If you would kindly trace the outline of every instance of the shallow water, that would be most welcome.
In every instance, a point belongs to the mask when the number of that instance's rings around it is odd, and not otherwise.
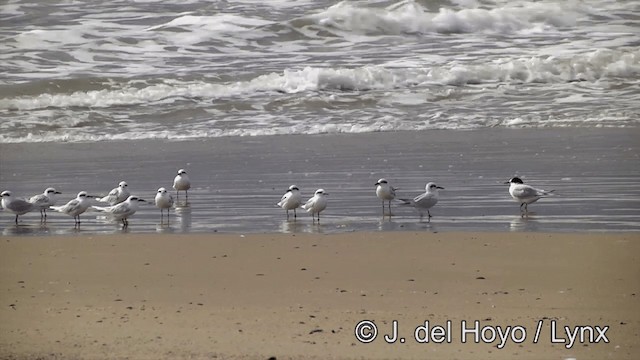
[[[306,136],[269,136],[246,138],[224,138],[201,141],[174,142],[156,141],[85,144],[44,144],[2,145],[0,182],[4,188],[25,196],[39,193],[49,185],[61,190],[60,203],[72,198],[81,190],[105,194],[121,180],[127,180],[131,193],[151,201],[158,187],[170,188],[176,169],[186,168],[193,182],[188,207],[181,206],[172,211],[169,224],[161,224],[159,210],[152,205],[145,205],[131,218],[128,233],[166,232],[294,233],[307,232],[330,233],[334,232],[394,230],[423,231],[640,231],[640,168],[634,166],[640,159],[639,132],[620,129],[493,130],[464,131],[438,131]],[[391,210],[395,216],[382,218],[380,201],[375,197],[374,184],[381,177],[387,178],[398,189],[398,197],[412,197],[421,193],[428,180],[446,188],[440,192],[440,201],[432,210],[431,223],[421,222],[413,209],[394,205]],[[330,193],[328,208],[322,214],[320,224],[313,224],[310,216],[299,210],[297,220],[286,221],[285,212],[274,205],[290,184],[298,184],[306,200],[320,186]],[[55,213],[50,215],[46,225],[39,224],[39,214],[26,214],[17,228],[10,214],[0,213],[1,234],[65,234],[77,232],[70,217]],[[515,175],[521,176],[526,183],[548,190],[555,189],[555,195],[528,206],[532,214],[521,218],[518,204],[511,199],[503,182]],[[79,233],[121,233],[123,227],[94,213],[86,213]]]

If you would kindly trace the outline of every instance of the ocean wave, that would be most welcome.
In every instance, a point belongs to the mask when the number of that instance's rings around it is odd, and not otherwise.
[[[470,84],[515,83],[561,83],[579,81],[593,82],[611,78],[637,78],[640,74],[640,49],[627,51],[599,49],[588,53],[565,57],[550,56],[514,59],[510,58],[498,59],[488,63],[474,64],[455,62],[436,65],[417,64],[412,68],[403,68],[380,66],[368,66],[353,68],[330,68],[308,67],[301,69],[289,69],[281,73],[269,73],[245,81],[227,82],[218,82],[202,80],[183,81],[172,79],[156,80],[151,84],[146,84],[138,79],[116,83],[105,83],[106,88],[99,90],[48,93],[26,96],[0,98],[0,111],[32,110],[56,108],[105,108],[117,106],[130,106],[160,102],[167,103],[184,100],[204,101],[255,94],[265,92],[296,93],[323,90],[354,91],[387,90],[437,84],[461,86]],[[96,87],[96,81],[89,79],[86,86]],[[0,90],[5,95],[9,90]],[[61,85],[68,83],[62,80]]]
[[[371,35],[375,34],[394,35],[422,33],[455,33],[492,32],[503,34],[535,29],[539,30],[560,28],[573,26],[580,17],[585,15],[581,8],[574,2],[559,3],[555,2],[514,2],[490,9],[480,8],[471,8],[455,9],[443,7],[436,12],[431,11],[415,1],[407,0],[396,3],[384,8],[344,1],[340,2],[317,14],[310,16],[318,25],[350,32],[357,32]]]
[[[430,129],[464,129],[481,127],[598,126],[638,126],[640,80],[640,44],[637,33],[640,2],[601,0],[588,1],[518,0],[465,0],[431,1],[413,0],[331,1],[327,0],[214,2],[199,0],[172,2],[154,0],[133,2],[80,0],[58,4],[17,0],[0,5],[0,63],[0,142],[133,140],[141,138],[190,139],[202,137],[386,131]]]
[[[124,6],[106,1],[85,13],[69,4],[57,6],[51,24],[33,24],[33,15],[28,12],[47,11],[47,5],[0,5],[0,13],[6,12],[11,25],[0,29],[0,59],[5,68],[0,84],[12,85],[30,79],[54,79],[90,76],[138,77],[142,76],[222,72],[230,69],[292,68],[298,63],[316,67],[311,58],[328,56],[339,57],[355,45],[363,44],[380,56],[400,57],[405,54],[426,51],[451,58],[471,51],[476,56],[485,56],[493,46],[508,55],[520,54],[532,42],[552,47],[559,42],[563,52],[572,46],[562,39],[580,37],[579,51],[599,47],[621,48],[629,45],[637,46],[637,5],[605,1],[591,5],[576,1],[559,2],[553,1],[456,1],[449,6],[406,0],[391,3],[387,1],[365,2],[343,1],[328,7],[326,2],[296,1],[296,7],[283,1],[269,2],[245,1],[230,8],[222,4],[208,4],[202,9],[195,0],[188,5],[166,4],[162,11],[150,12],[156,5],[142,2]],[[342,61],[364,67],[367,56],[356,56]],[[405,53],[397,53],[396,44],[412,43]],[[523,38],[522,47],[511,43],[505,37]]]
[[[313,123],[309,122],[290,125],[268,126],[259,126],[255,124],[248,124],[244,127],[226,128],[202,128],[195,130],[176,129],[158,130],[152,131],[136,127],[117,133],[104,132],[94,133],[79,131],[72,131],[68,128],[49,131],[30,132],[23,136],[16,136],[0,134],[0,143],[79,142],[147,140],[189,141],[207,138],[267,136],[313,134],[349,134],[379,132],[436,130],[470,130],[491,127],[522,128],[591,126],[592,127],[623,127],[632,125],[627,117],[618,118],[610,114],[604,117],[551,119],[542,119],[536,116],[528,116],[499,119],[489,119],[470,121],[466,119],[446,118],[439,114],[434,114],[431,120],[414,122],[398,120],[385,116],[378,120],[358,123],[350,122]]]

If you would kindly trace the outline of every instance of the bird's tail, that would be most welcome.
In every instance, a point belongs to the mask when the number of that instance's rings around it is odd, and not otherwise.
[[[102,212],[106,212],[107,211],[107,207],[93,206],[91,206],[91,209]]]
[[[548,190],[548,191],[546,190],[542,192],[542,195],[545,196],[553,196],[557,195],[555,193],[555,189],[551,189],[553,190]]]
[[[412,199],[397,199],[402,202],[398,205],[402,205],[411,206],[415,205],[415,201]]]

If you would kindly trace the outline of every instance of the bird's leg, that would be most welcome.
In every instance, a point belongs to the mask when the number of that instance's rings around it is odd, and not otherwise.
[[[294,219],[298,218],[297,217],[296,210],[295,208],[293,209],[294,213]]]
[[[287,220],[289,220],[289,210],[286,210]]]
[[[382,202],[382,214],[384,218],[385,215],[385,210],[384,199]]]
[[[17,226],[18,224],[18,215],[16,215],[15,222]]]
[[[391,200],[389,200],[388,205],[389,214],[387,215],[392,216],[391,209]]]

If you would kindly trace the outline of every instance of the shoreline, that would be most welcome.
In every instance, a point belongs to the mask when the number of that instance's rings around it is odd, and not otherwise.
[[[627,166],[640,160],[640,129],[588,129],[582,128],[526,129],[492,129],[462,131],[440,130],[433,131],[220,138],[197,141],[160,141],[154,140],[88,143],[36,144],[0,144],[0,185],[20,196],[32,196],[52,185],[62,192],[60,203],[66,202],[81,190],[103,195],[123,179],[128,182],[132,193],[152,201],[158,187],[170,188],[177,169],[186,168],[193,183],[190,193],[191,206],[175,213],[175,222],[169,226],[160,224],[159,213],[153,205],[143,206],[131,219],[130,232],[207,233],[219,232],[242,233],[298,233],[366,231],[533,231],[562,232],[580,231],[613,232],[640,231],[640,206],[632,199],[640,190],[640,168]],[[426,182],[433,181],[444,187],[431,224],[419,223],[414,209],[395,207],[393,221],[381,221],[379,201],[373,192],[375,181],[384,177],[399,189],[398,197],[410,198],[422,193]],[[274,206],[291,183],[301,187],[305,201],[319,187],[331,193],[321,227],[312,226],[304,211],[296,223],[285,221],[284,212]],[[0,232],[5,235],[63,235],[74,233],[72,220],[64,214],[52,214],[47,226],[40,227],[34,214],[24,215],[24,226],[15,228],[10,217],[0,211]],[[556,190],[557,196],[540,200],[531,206],[532,216],[525,219],[519,217],[518,204],[511,199],[502,183],[516,174],[533,186]],[[83,231],[97,233],[122,233],[117,225],[89,214]]]
[[[0,244],[0,288],[5,303],[0,308],[0,356],[16,359],[115,359],[124,358],[149,359],[211,358],[240,359],[355,359],[422,359],[426,355],[434,359],[504,359],[521,358],[632,359],[640,349],[640,316],[637,311],[640,240],[637,234],[461,233],[387,232],[357,233],[332,234],[184,234],[164,235],[142,234],[60,237],[5,237]],[[487,343],[461,342],[462,320],[470,328],[477,319],[482,327],[503,328],[519,326],[526,331],[526,339],[519,344],[509,339],[501,349],[497,340]],[[551,343],[552,320],[559,329],[587,326],[606,330],[608,342],[578,342],[567,348],[565,343]],[[413,340],[413,330],[428,321],[431,328],[451,324],[451,342],[421,344]],[[365,345],[355,338],[354,328],[363,320],[373,321],[380,333],[374,341]],[[398,333],[408,341],[386,344],[383,335],[392,335],[393,320],[398,320]],[[539,321],[543,326],[538,344],[532,342]],[[555,337],[568,339],[563,331]]]

